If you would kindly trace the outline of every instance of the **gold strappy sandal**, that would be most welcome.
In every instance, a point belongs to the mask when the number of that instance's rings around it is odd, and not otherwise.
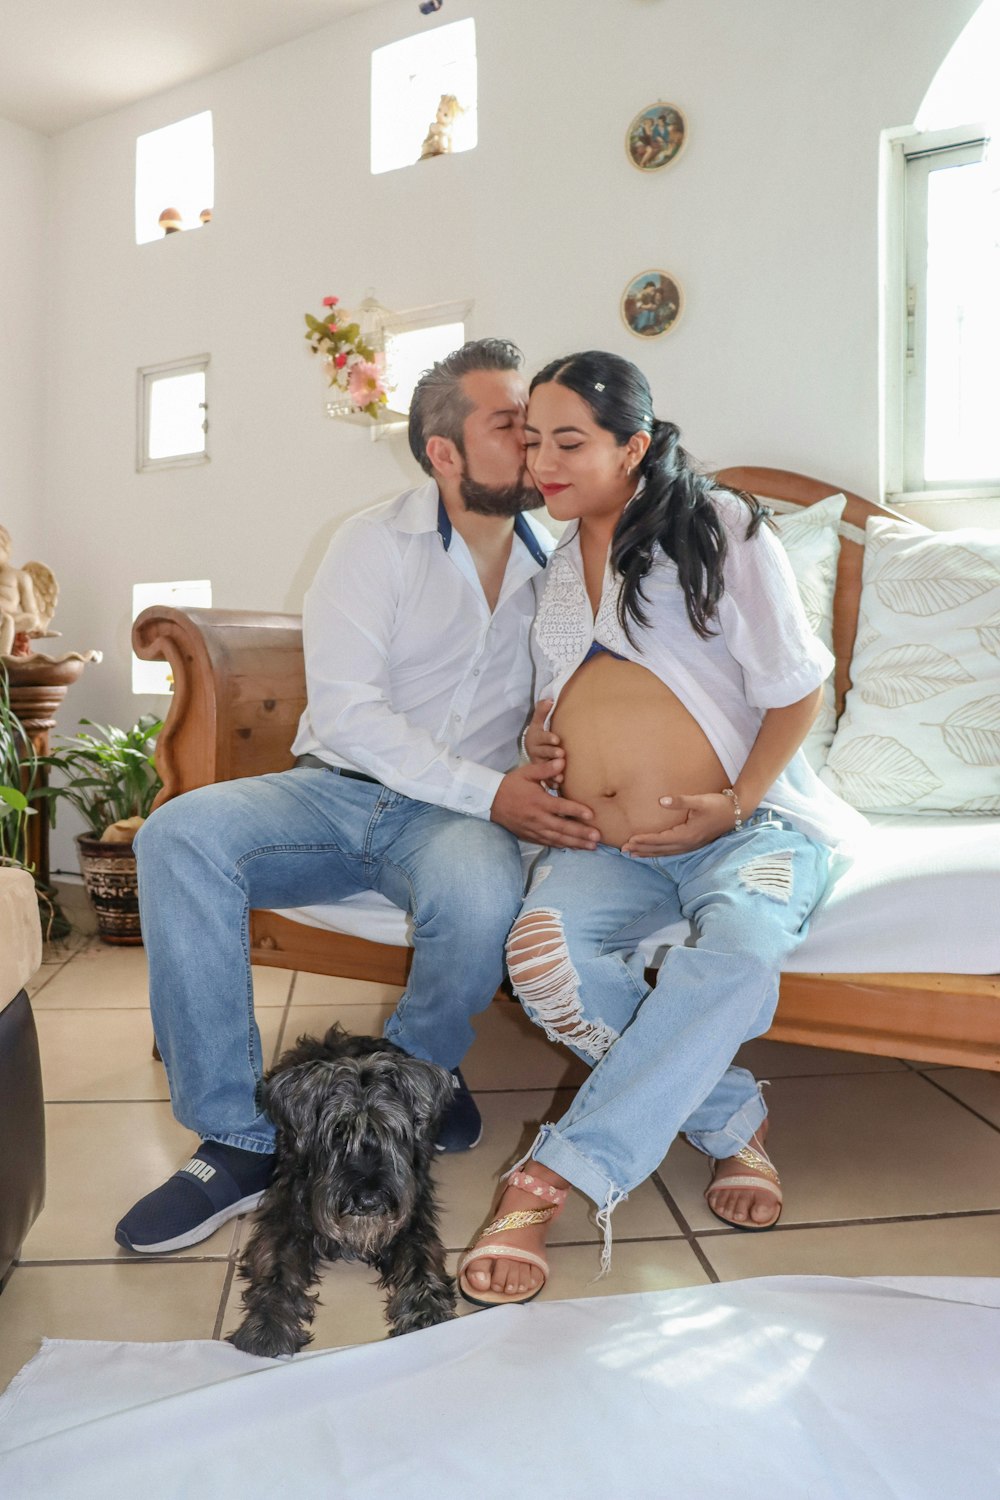
[[[507,1231],[545,1223],[558,1216],[567,1198],[568,1189],[559,1189],[529,1174],[513,1171],[507,1180],[508,1184],[545,1201],[547,1206],[533,1210],[517,1210],[494,1219],[482,1232],[473,1248],[462,1258],[458,1268],[458,1282],[461,1295],[471,1304],[482,1307],[529,1302],[539,1295],[548,1278],[549,1268],[547,1260],[533,1252],[508,1244],[490,1242],[492,1236]],[[472,1289],[464,1275],[471,1263],[483,1259],[503,1260],[532,1265],[542,1272],[543,1281],[538,1287],[522,1296]]]
[[[713,1215],[723,1223],[740,1230],[754,1231],[769,1230],[777,1224],[782,1212],[783,1198],[779,1176],[769,1158],[748,1144],[735,1153],[735,1158],[758,1175],[733,1175],[717,1181],[713,1172],[713,1179],[705,1193],[706,1202]],[[743,1189],[770,1194],[776,1203],[776,1211],[771,1219],[763,1223],[750,1220],[740,1221],[728,1218],[712,1207],[709,1195],[713,1191]]]

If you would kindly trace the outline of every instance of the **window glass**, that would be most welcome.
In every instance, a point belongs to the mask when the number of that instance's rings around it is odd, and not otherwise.
[[[924,443],[924,478],[929,482],[975,483],[1000,477],[1000,417],[998,411],[1000,376],[1000,195],[992,191],[988,164],[982,161],[929,172],[927,183],[926,365]]]
[[[386,356],[388,377],[392,384],[388,403],[393,411],[408,415],[414,388],[421,374],[433,364],[461,346],[465,339],[464,322],[449,322],[423,327],[415,328],[388,335],[386,341]]]
[[[150,381],[147,457],[153,460],[205,453],[206,444],[204,421],[206,371],[200,370],[195,372],[157,377]]]

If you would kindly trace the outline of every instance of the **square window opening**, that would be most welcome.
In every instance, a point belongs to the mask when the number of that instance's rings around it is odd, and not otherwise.
[[[423,145],[445,95],[455,97],[459,112],[449,121],[450,149],[452,154],[474,149],[478,139],[476,39],[474,19],[469,18],[408,37],[372,52],[371,91],[371,173],[380,174],[419,162]]]
[[[136,146],[135,209],[135,243],[141,244],[168,237],[177,232],[201,228],[210,221],[214,207],[214,156],[212,112],[206,111],[137,137]]]
[[[385,351],[387,375],[390,386],[389,406],[392,412],[402,417],[408,416],[415,386],[422,373],[465,343],[465,308],[449,310],[442,319],[386,329]]]
[[[207,379],[208,355],[196,358],[140,369],[138,373],[137,467],[140,472],[164,467],[202,463],[208,460],[207,439],[208,422]]]

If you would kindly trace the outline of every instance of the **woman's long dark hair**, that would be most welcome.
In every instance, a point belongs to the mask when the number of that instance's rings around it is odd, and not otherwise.
[[[691,626],[703,638],[712,634],[711,624],[724,589],[723,573],[727,547],[726,533],[712,497],[720,488],[713,479],[696,471],[680,443],[677,425],[654,418],[650,388],[641,371],[627,359],[605,351],[587,351],[553,361],[534,376],[529,390],[553,381],[566,387],[585,400],[598,426],[611,433],[622,448],[636,432],[648,432],[652,440],[637,472],[646,479],[644,490],[624,510],[612,538],[611,562],[624,580],[619,602],[620,623],[631,641],[630,623],[648,626],[642,582],[651,567],[656,543],[676,565]],[[740,494],[749,511],[747,538],[756,533],[769,512],[752,496]]]

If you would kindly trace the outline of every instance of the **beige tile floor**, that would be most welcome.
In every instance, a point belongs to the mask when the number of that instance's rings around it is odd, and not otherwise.
[[[552,1237],[550,1297],[588,1297],[772,1274],[1000,1276],[1000,1076],[761,1042],[745,1047],[741,1060],[771,1082],[772,1146],[784,1179],[786,1206],[780,1227],[764,1235],[727,1230],[707,1212],[702,1195],[707,1178],[705,1159],[678,1141],[657,1173],[616,1212],[612,1274],[599,1282],[599,1236],[586,1200],[573,1196]],[[41,1336],[142,1341],[220,1337],[238,1322],[236,1263],[248,1225],[241,1219],[180,1255],[141,1261],[114,1245],[113,1226],[123,1211],[183,1162],[193,1138],[172,1120],[162,1066],[151,1059],[144,951],[110,948],[81,933],[48,956],[31,987],[41,1048],[48,1130],[48,1199],[0,1299],[0,1390],[37,1349]],[[557,1116],[582,1073],[578,1063],[548,1043],[512,1002],[496,1002],[479,1020],[477,1041],[464,1067],[485,1119],[484,1139],[473,1153],[440,1159],[437,1170],[444,1237],[453,1265],[490,1207],[495,1175],[529,1145],[538,1120]],[[303,1031],[321,1031],[336,1019],[357,1033],[378,1030],[397,994],[385,986],[263,969],[254,975],[259,1019],[269,1058]],[[324,1274],[315,1346],[332,1347],[385,1337],[375,1275],[361,1266],[338,1264]]]

